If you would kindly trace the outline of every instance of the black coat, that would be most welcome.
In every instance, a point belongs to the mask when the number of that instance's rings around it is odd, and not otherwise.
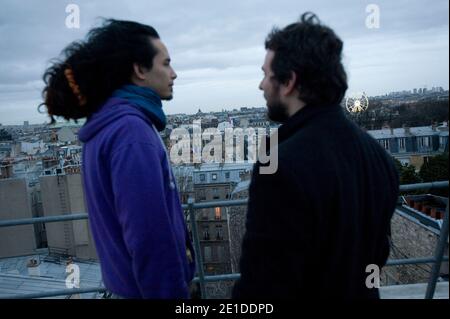
[[[341,107],[336,105],[319,107],[311,106],[304,107],[279,128],[278,167],[276,173],[269,175],[259,174],[260,163],[255,164],[249,191],[249,203],[240,264],[241,279],[237,281],[233,291],[233,298],[330,298],[341,299],[364,298],[379,298],[378,288],[366,288],[366,279],[373,271],[366,273],[366,267],[370,264],[377,264],[381,270],[389,255],[390,220],[394,211],[398,194],[398,174],[391,156],[369,135],[347,119]]]

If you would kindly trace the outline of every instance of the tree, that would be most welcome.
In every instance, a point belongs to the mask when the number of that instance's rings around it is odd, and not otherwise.
[[[6,140],[4,141],[9,140],[9,141],[12,140],[12,136],[4,129],[0,129],[0,141],[4,140]]]
[[[402,164],[399,160],[394,158],[394,162],[400,177],[400,184],[409,184],[420,183],[422,180],[420,176],[416,173],[415,168],[414,166],[407,164]]]
[[[403,167],[402,172],[400,178],[400,184],[413,184],[422,182],[421,178],[417,172],[416,174],[415,167],[411,165],[405,164]]]
[[[429,161],[423,164],[420,171],[420,175],[425,182],[441,181],[448,180],[449,177],[448,172],[448,168],[449,160],[448,153],[444,153],[429,159]],[[430,193],[436,195],[441,196],[448,197],[448,187],[443,189],[434,189],[430,190]]]
[[[448,180],[449,176],[448,173],[449,157],[448,153],[444,153],[433,157],[429,159],[429,161],[423,164],[420,171],[420,175],[424,182],[428,182]]]

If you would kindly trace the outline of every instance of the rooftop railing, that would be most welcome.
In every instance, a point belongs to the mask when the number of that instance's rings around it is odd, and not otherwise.
[[[182,205],[183,209],[188,211],[193,237],[197,268],[197,276],[192,281],[199,284],[202,299],[207,297],[205,285],[208,282],[215,282],[233,280],[241,278],[239,273],[206,276],[203,269],[203,259],[200,247],[200,242],[195,215],[198,209],[221,207],[230,207],[247,205],[248,199],[231,200],[196,203],[191,197],[186,204]],[[434,256],[422,258],[413,258],[390,260],[387,261],[386,266],[421,264],[432,264],[432,270],[428,282],[425,299],[432,299],[436,288],[436,285],[440,272],[441,265],[443,261],[448,261],[448,256],[444,256],[445,249],[447,245],[447,240],[449,233],[449,225],[448,200],[447,198],[445,214],[440,231],[439,240],[435,250]],[[88,288],[79,288],[55,290],[47,292],[27,294],[17,294],[0,297],[6,299],[19,299],[46,298],[67,295],[71,295],[96,292],[100,293],[107,292],[106,287],[92,287]],[[88,219],[88,214],[84,213],[77,213],[77,214],[32,218],[0,221],[0,228],[13,226],[78,220]],[[401,185],[399,191],[403,192],[416,190],[446,188],[449,186],[449,181],[441,181],[437,182]]]

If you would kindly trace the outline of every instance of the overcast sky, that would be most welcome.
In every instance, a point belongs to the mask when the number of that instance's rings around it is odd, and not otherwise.
[[[37,112],[37,106],[41,101],[42,75],[50,60],[58,56],[62,49],[72,41],[82,39],[90,28],[100,24],[100,17],[132,20],[151,25],[156,28],[168,48],[178,77],[175,83],[173,101],[163,103],[166,114],[193,113],[199,109],[203,111],[266,106],[258,85],[262,75],[261,66],[265,57],[264,39],[273,26],[282,27],[297,20],[302,12],[314,11],[324,23],[334,29],[344,42],[344,62],[349,78],[349,93],[364,91],[369,95],[378,95],[393,91],[436,86],[449,87],[449,33],[448,0],[342,1],[325,1],[279,0],[275,1],[243,0],[153,1],[149,0],[109,1],[0,0],[0,124],[20,124],[27,120],[31,123],[43,123],[49,119]],[[67,28],[66,23],[66,6],[74,3],[80,8],[80,28]],[[379,28],[369,28],[365,25],[368,14],[365,7],[370,4],[376,4],[380,10]]]

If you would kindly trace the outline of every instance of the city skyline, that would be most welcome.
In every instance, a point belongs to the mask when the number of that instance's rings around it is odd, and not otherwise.
[[[368,96],[369,99],[376,98],[388,98],[393,95],[406,93],[409,94],[418,94],[416,95],[424,94],[420,91],[425,88],[428,93],[433,92],[438,93],[438,91],[432,91],[431,88],[441,89],[448,94],[449,90],[448,88],[444,88],[441,86],[429,86],[425,85],[422,87],[407,89],[401,89],[398,91],[393,91],[387,92],[383,94],[375,96]],[[268,108],[264,105],[256,106],[251,106],[240,105],[233,107],[228,108],[230,109],[212,110],[208,111],[204,109],[199,108],[190,112],[170,113],[166,112],[166,115],[170,117],[171,116],[183,115],[188,116],[193,116],[200,111],[205,114],[227,112],[233,112],[238,111],[242,108],[254,109],[255,108]],[[12,126],[33,125],[44,125],[49,124],[49,117],[47,120],[34,122],[28,119],[24,119],[15,123],[4,123],[0,122],[0,127]],[[68,121],[60,117],[57,117],[57,123],[76,123],[72,120]],[[85,118],[77,120],[80,124],[84,124]],[[346,97],[347,98],[349,92],[347,90]]]
[[[173,101],[163,103],[167,114],[194,113],[199,109],[205,112],[228,110],[241,107],[265,107],[265,102],[258,86],[262,76],[260,68],[264,58],[264,39],[273,26],[282,27],[297,20],[303,11],[314,11],[324,23],[334,29],[344,42],[344,53],[343,62],[349,76],[349,92],[365,92],[372,97],[415,88],[441,86],[448,91],[448,1],[438,1],[426,4],[422,1],[377,2],[380,17],[378,28],[368,28],[366,19],[372,14],[367,11],[369,3],[358,1],[345,1],[338,4],[330,2],[317,4],[311,1],[303,1],[300,6],[296,1],[281,1],[270,4],[254,0],[240,4],[236,1],[230,1],[225,4],[214,4],[204,1],[192,1],[187,8],[171,2],[151,3],[140,1],[125,4],[115,1],[105,3],[90,3],[86,1],[72,1],[80,8],[80,29],[70,29],[65,25],[67,4],[39,0],[39,6],[23,6],[14,1],[3,0],[0,16],[0,108],[0,122],[4,125],[18,124],[27,121],[31,124],[48,122],[48,116],[37,113],[37,106],[41,101],[40,95],[43,85],[41,77],[50,60],[57,57],[61,50],[72,41],[82,39],[91,27],[100,23],[100,17],[134,20],[153,25],[158,31],[169,49],[178,78],[175,82]]]

